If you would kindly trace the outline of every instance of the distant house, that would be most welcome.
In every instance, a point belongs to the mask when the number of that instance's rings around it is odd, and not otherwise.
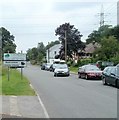
[[[95,51],[96,49],[100,47],[101,46],[97,43],[89,43],[91,44],[87,44],[84,50],[79,52],[79,56],[82,58],[88,58],[92,57],[92,55]]]
[[[53,60],[54,58],[55,60],[55,56],[58,55],[61,47],[61,44],[56,44],[58,45],[55,45],[47,50],[46,53],[46,58],[47,62],[51,62],[52,64]]]

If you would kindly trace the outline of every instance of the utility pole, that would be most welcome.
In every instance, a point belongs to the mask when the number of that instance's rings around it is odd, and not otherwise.
[[[67,61],[67,30],[65,30],[65,61]]]
[[[48,46],[48,61],[46,62],[50,62],[49,59],[49,50],[50,48]],[[48,44],[49,46],[49,41]]]
[[[100,19],[100,27],[104,26],[104,21],[105,23],[104,18],[104,13],[103,4],[101,8]]]

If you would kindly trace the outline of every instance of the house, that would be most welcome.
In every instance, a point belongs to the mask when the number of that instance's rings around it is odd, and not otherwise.
[[[79,52],[79,56],[82,58],[91,58],[93,53],[94,53],[96,49],[100,47],[100,45],[96,42],[94,43],[87,44],[84,50]]]
[[[61,47],[61,44],[57,44],[53,46],[46,51],[46,58],[47,62],[48,62],[52,63],[55,58],[56,55],[58,55]]]

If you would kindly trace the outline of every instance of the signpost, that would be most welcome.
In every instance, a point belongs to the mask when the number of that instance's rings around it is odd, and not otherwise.
[[[21,80],[22,78],[22,73],[23,75],[22,67],[23,69],[26,65],[26,54],[20,53],[4,53],[4,65],[8,66],[8,82],[9,80],[9,68],[21,68]]]

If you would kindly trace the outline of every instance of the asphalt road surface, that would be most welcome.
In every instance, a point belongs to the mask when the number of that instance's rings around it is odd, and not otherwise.
[[[39,66],[35,66],[29,65],[25,68],[24,67],[23,73],[30,81],[33,86],[39,95],[48,113],[50,118],[117,118],[117,90],[115,87],[109,86],[104,86],[101,81],[102,80],[91,80],[79,79],[77,75],[72,74],[68,77],[54,77],[52,72],[42,70],[41,71]]]

